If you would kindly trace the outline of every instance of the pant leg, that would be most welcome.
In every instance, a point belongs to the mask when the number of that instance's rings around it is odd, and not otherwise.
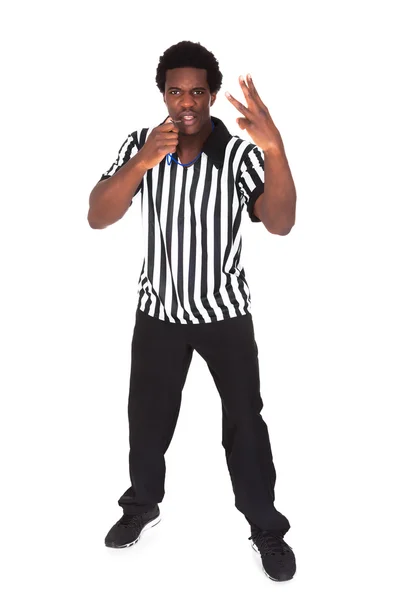
[[[235,505],[245,516],[249,523],[263,529],[269,529],[287,532],[290,527],[289,520],[274,507],[274,491],[276,476],[271,449],[268,428],[260,413],[263,407],[260,389],[258,351],[254,335],[252,316],[246,315],[210,324],[197,325],[195,349],[206,361],[219,393],[222,401],[223,429],[222,441],[235,497]]]
[[[181,403],[181,395],[192,358],[193,349],[186,343],[182,324],[165,322],[147,315],[138,310],[136,314],[136,320],[132,343],[132,358],[128,407],[130,448],[129,463],[131,486],[118,501],[125,513],[134,514],[145,512],[163,500],[166,469],[164,456],[171,442],[177,421]]]

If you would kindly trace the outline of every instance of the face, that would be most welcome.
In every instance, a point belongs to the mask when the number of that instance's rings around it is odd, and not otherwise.
[[[180,132],[184,134],[190,135],[198,133],[204,125],[210,122],[210,107],[214,104],[216,97],[216,93],[211,94],[207,80],[207,71],[204,69],[186,67],[182,68],[170,69],[166,71],[166,80],[164,98],[165,103],[167,107],[169,116],[174,120],[180,120],[181,122],[177,124]]]

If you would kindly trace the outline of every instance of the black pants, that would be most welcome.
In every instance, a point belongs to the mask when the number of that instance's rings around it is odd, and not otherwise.
[[[182,393],[194,349],[205,359],[222,400],[222,441],[235,497],[235,505],[245,516],[249,523],[261,528],[286,532],[291,527],[288,521],[274,506],[274,489],[276,476],[267,426],[260,415],[263,404],[260,394],[258,355],[251,314],[212,323],[190,324],[169,323],[147,315],[138,309],[132,341],[132,357],[128,411],[130,443],[129,461],[131,486],[118,501],[125,514],[135,514],[148,511],[164,498],[165,466],[164,456],[172,440],[180,408]]]

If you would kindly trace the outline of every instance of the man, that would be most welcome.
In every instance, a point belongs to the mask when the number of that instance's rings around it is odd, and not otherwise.
[[[292,579],[296,569],[294,553],[283,538],[290,527],[288,520],[274,506],[275,473],[267,427],[260,414],[263,404],[260,394],[258,355],[251,313],[251,297],[244,270],[240,263],[241,245],[240,225],[242,212],[246,208],[252,222],[262,222],[270,233],[287,235],[295,222],[296,192],[280,135],[250,76],[239,81],[248,106],[225,94],[242,115],[237,121],[241,129],[246,129],[255,143],[250,143],[230,134],[221,120],[209,114],[223,81],[218,63],[213,54],[199,44],[181,41],[167,50],[160,59],[156,79],[168,111],[167,119],[156,128],[138,130],[129,135],[121,147],[116,160],[91,192],[88,219],[91,228],[101,229],[119,220],[132,204],[132,199],[140,190],[145,244],[145,257],[139,280],[139,297],[132,343],[132,358],[128,407],[130,444],[129,463],[131,487],[118,499],[124,514],[105,537],[105,545],[115,548],[127,547],[138,541],[142,532],[160,521],[159,505],[164,495],[165,467],[164,456],[172,439],[180,408],[181,396],[194,349],[205,359],[222,400],[223,428],[222,440],[235,497],[235,504],[250,524],[253,548],[260,553],[264,572],[277,582]]]

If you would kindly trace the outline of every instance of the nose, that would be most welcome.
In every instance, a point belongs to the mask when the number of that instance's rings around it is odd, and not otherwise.
[[[181,106],[185,108],[189,108],[194,106],[195,104],[195,100],[193,96],[189,93],[184,93],[181,97]]]

